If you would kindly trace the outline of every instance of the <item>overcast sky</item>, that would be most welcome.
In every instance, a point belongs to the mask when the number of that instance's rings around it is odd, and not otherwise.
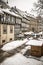
[[[30,12],[31,10],[34,6],[33,5],[34,2],[37,2],[37,0],[8,0],[9,3],[10,6],[12,6],[10,7],[15,6],[20,9],[24,11],[25,11],[32,13]],[[7,0],[4,0],[6,1],[7,1]]]

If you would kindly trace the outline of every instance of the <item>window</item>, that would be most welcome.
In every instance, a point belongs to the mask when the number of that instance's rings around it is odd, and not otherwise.
[[[10,20],[10,15],[6,14],[4,14],[4,21],[5,21],[9,22]]]
[[[21,19],[16,18],[16,23],[21,24]]]
[[[6,21],[10,20],[9,19],[9,17],[7,13],[6,15]]]
[[[10,26],[10,33],[13,33],[13,26]]]
[[[4,23],[6,19],[6,15],[4,13]]]
[[[34,32],[34,28],[32,28],[33,33]]]
[[[4,21],[4,16],[2,15],[1,17],[1,21]]]
[[[10,41],[12,41],[12,38],[10,38]]]
[[[8,20],[10,23],[10,15],[8,15]]]
[[[10,21],[13,23],[15,23],[15,17],[14,16],[10,16]]]
[[[14,17],[12,17],[12,22],[14,22]]]
[[[5,40],[2,40],[2,43],[5,43]]]
[[[1,20],[1,14],[0,16],[0,22]]]
[[[0,26],[0,35],[1,33],[1,24]]]
[[[12,16],[10,16],[10,21],[12,21]]]
[[[7,34],[7,25],[3,25],[3,34]]]

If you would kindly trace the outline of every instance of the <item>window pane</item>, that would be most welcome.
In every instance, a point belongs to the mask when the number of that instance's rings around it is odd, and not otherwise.
[[[0,16],[0,22],[1,20],[1,14]]]
[[[13,26],[10,26],[10,33],[13,33]]]
[[[4,13],[4,22],[6,19],[6,15]]]
[[[1,21],[4,21],[4,16],[2,15],[1,17]]]
[[[3,25],[3,34],[7,34],[7,25]]]

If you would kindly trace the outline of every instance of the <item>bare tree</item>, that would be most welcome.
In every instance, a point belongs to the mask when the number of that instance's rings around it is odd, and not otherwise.
[[[38,11],[36,12],[40,15],[43,15],[43,0],[38,0],[38,2],[36,3],[34,3],[35,8],[34,11]]]

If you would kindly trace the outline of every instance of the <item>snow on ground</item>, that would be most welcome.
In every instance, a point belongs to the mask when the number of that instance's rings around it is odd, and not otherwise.
[[[30,40],[25,44],[27,45],[31,45],[38,46],[42,46],[42,44],[43,44],[41,40],[37,40],[33,39],[34,40]]]
[[[43,56],[39,59],[43,61]]]
[[[1,49],[4,51],[9,51],[14,49],[22,45],[23,44],[24,44],[28,41],[27,38],[23,40],[18,40],[5,44]]]
[[[22,52],[20,53],[25,54],[27,50],[31,49],[31,46],[26,46],[25,48],[20,51]]]
[[[31,49],[31,46],[26,46],[25,49],[28,50],[26,49]]]
[[[21,54],[19,53],[17,53],[17,54],[10,57],[4,60],[0,65],[43,65],[42,62],[31,58],[27,58]]]

